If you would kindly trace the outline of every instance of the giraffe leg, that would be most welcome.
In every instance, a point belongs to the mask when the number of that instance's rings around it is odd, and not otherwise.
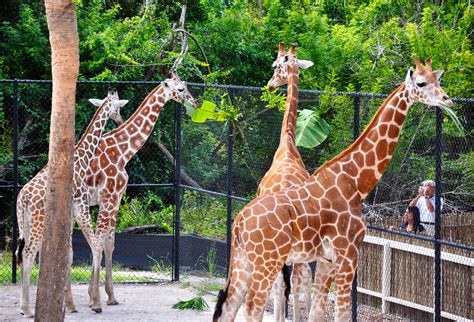
[[[300,295],[303,288],[304,276],[305,270],[304,272],[304,267],[307,267],[307,264],[293,264],[292,280],[293,302],[293,321],[297,322],[300,321]]]
[[[345,257],[339,261],[342,263],[338,265],[338,269],[336,273],[335,280],[336,289],[335,322],[344,321],[349,321],[351,318],[351,294],[352,284],[355,274],[355,270],[357,263],[357,254],[351,259]]]
[[[222,314],[220,317],[219,321],[224,322],[230,322],[234,320],[247,292],[250,281],[250,275],[248,263],[245,253],[242,248],[238,247],[236,251],[235,251],[232,275],[230,281],[227,291],[227,297],[222,306]]]
[[[304,293],[306,305],[307,312],[308,316],[311,308],[311,296],[312,276],[312,272],[309,263],[302,265],[302,282],[304,289]]]
[[[24,249],[23,254],[23,260],[21,266],[22,288],[21,310],[20,313],[26,317],[33,317],[29,304],[29,290],[31,274],[35,259],[38,248],[38,246],[34,244],[28,242]]]
[[[114,250],[115,236],[115,227],[111,227],[111,228],[105,240],[105,249],[104,247],[105,255],[105,263],[106,273],[105,288],[107,295],[108,293],[108,298],[107,305],[117,305],[119,304],[115,297],[114,292],[113,286],[112,269],[112,255]]]
[[[280,322],[285,321],[285,308],[286,300],[285,293],[286,285],[284,281],[283,274],[281,271],[277,276],[274,282],[273,288],[274,304],[274,316],[276,322]]]
[[[333,263],[329,262],[318,261],[316,266],[315,283],[314,282],[315,289],[309,313],[308,321],[323,321],[324,319],[327,298],[335,272],[335,266]]]
[[[70,275],[69,273],[67,278],[66,285],[66,295],[65,302],[66,308],[68,313],[77,313],[77,310],[73,300],[71,285],[71,280]],[[70,272],[71,264],[72,266],[73,254],[72,243],[72,239],[71,237],[70,242],[70,243],[69,264],[68,262],[69,267],[68,271]]]
[[[249,289],[247,293],[246,302],[246,309],[245,313],[246,321],[262,321],[266,302],[274,281],[283,266],[283,263],[272,262],[274,263],[266,266],[264,265],[255,266],[251,276],[251,281]]]
[[[89,285],[88,291],[90,299],[90,303],[89,306],[93,311],[97,313],[101,313],[102,311],[99,288],[100,272],[100,265],[102,258],[102,249],[100,249],[100,246],[103,245],[103,241],[105,236],[103,230],[99,229],[97,230],[96,239],[97,247],[93,253],[93,261],[91,279]]]

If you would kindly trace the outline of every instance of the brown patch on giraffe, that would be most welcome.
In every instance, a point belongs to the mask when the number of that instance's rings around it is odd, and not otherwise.
[[[384,160],[378,164],[378,171],[381,173],[383,173],[387,167],[390,162],[390,159],[386,159]]]
[[[129,146],[129,144],[127,143],[121,143],[120,145],[119,143],[119,148],[121,153],[123,153],[127,151]]]
[[[113,146],[107,149],[108,154],[107,152],[107,156],[108,155],[110,161],[115,164],[119,159],[121,154],[119,150],[116,146]]]
[[[337,236],[332,242],[333,247],[339,249],[345,249],[348,247],[349,243],[346,237],[341,236]]]
[[[328,198],[325,198],[325,197],[321,199],[321,208],[324,209],[329,209],[331,208],[331,204],[330,200],[326,199]]]
[[[394,119],[396,123],[400,126],[404,123],[405,119],[405,115],[401,113],[398,111],[396,111]]]
[[[376,152],[378,160],[382,160],[383,159],[387,156],[388,150],[388,143],[386,140],[382,140],[377,144],[376,148]]]
[[[390,102],[391,105],[395,107],[397,106],[399,99],[399,97],[398,96],[394,96]]]
[[[341,174],[340,176],[339,174],[337,181],[337,185],[342,194],[343,197],[347,200],[355,193],[353,186],[349,183],[353,181],[353,180],[346,175],[345,174]]]
[[[134,124],[138,127],[136,128],[140,128],[142,124],[144,119],[142,115],[141,117],[141,114],[137,114],[135,118],[133,122],[134,122]]]
[[[358,169],[356,165],[352,162],[351,162],[343,165],[342,170],[349,175],[353,177],[354,177],[357,175],[358,171]]]
[[[349,257],[347,258],[352,259],[357,258],[358,252],[357,248],[354,245],[350,244],[346,251],[346,257]]]
[[[381,137],[385,136],[387,132],[388,128],[388,125],[386,124],[382,124],[378,127],[379,129],[379,133]]]
[[[109,191],[113,191],[115,187],[115,180],[111,178],[108,178],[106,181],[106,187]]]
[[[112,137],[110,137],[106,139],[106,144],[109,146],[116,144],[116,142],[114,138]]]
[[[381,117],[380,116],[380,121],[384,123],[389,123],[393,120],[394,110],[393,108],[386,107],[383,111]]]
[[[250,217],[243,223],[244,225],[244,230],[247,231],[252,231],[256,229],[257,229],[258,225],[258,219],[254,217],[255,218]]]
[[[365,158],[365,162],[366,166],[370,167],[375,165],[375,153],[373,151],[369,151]],[[378,143],[377,148],[380,144],[380,141],[379,144]]]
[[[151,95],[151,96],[148,101],[151,105],[152,104],[155,103],[156,99],[156,96],[155,95]]]
[[[107,159],[106,155],[102,155],[100,158],[100,166],[101,168],[105,168],[109,163],[108,159]]]
[[[337,231],[335,226],[334,225],[324,224],[321,227],[320,232],[320,236],[329,236],[329,237],[337,235]]]
[[[164,103],[164,98],[161,96],[159,96],[158,99],[158,103],[161,105],[165,104]]]
[[[403,111],[406,111],[407,107],[407,104],[405,100],[403,100],[398,104],[398,108]],[[408,97],[408,92],[406,92],[406,97]]]
[[[391,125],[389,129],[388,136],[393,139],[398,138],[400,132],[400,128],[399,127],[395,125]]]
[[[368,194],[377,182],[377,178],[375,177],[374,172],[373,170],[364,170],[360,173],[359,178],[359,191],[363,194]]]
[[[359,152],[354,153],[353,158],[356,163],[357,167],[360,168],[362,168],[364,165],[364,156],[361,152],[357,151]],[[358,168],[357,170],[358,173]]]
[[[374,144],[372,144],[366,140],[364,140],[361,145],[361,151],[365,153],[366,153],[372,150],[374,146],[372,145]]]
[[[323,210],[325,211],[321,211],[321,220],[323,225],[328,224],[334,224],[337,220],[338,215],[335,211],[329,210]]]
[[[350,215],[347,213],[341,213],[338,218],[337,225],[338,231],[340,235],[345,236],[349,226],[350,220]]]
[[[117,173],[117,167],[116,169],[115,165],[112,164],[110,165],[104,170],[107,176],[111,177],[115,177],[115,176]]]
[[[376,143],[379,137],[379,135],[377,129],[378,128],[373,128],[375,129],[372,129],[369,133],[367,137],[371,142]]]
[[[393,154],[397,145],[397,142],[391,142],[389,145],[388,153],[391,155]]]

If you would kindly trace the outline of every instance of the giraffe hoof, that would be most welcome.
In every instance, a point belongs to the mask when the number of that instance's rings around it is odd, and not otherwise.
[[[102,308],[100,307],[91,307],[92,310],[97,313],[102,313]]]
[[[107,301],[107,305],[113,306],[114,305],[118,305],[119,304],[117,300],[113,299],[115,300]]]

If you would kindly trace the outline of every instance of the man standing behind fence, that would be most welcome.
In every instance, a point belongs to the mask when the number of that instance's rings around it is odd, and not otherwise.
[[[420,216],[421,222],[425,228],[428,235],[430,236],[434,236],[435,228],[435,182],[431,180],[424,180],[418,190],[418,195],[410,202],[409,206],[416,206],[420,211]],[[441,210],[443,207],[444,201],[441,197]]]

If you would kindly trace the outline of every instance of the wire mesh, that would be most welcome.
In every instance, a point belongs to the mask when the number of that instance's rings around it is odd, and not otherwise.
[[[259,182],[270,166],[279,141],[283,112],[276,107],[269,108],[260,100],[261,91],[256,88],[189,84],[194,97],[216,102],[218,106],[240,116],[234,120],[196,124],[185,114],[181,121],[181,209],[179,247],[179,272],[219,277],[225,275],[228,262],[228,215],[232,220],[248,199],[253,199]],[[433,304],[433,241],[428,238],[420,240],[399,233],[405,208],[416,195],[419,184],[425,179],[434,179],[435,113],[432,107],[416,105],[411,108],[390,166],[376,187],[367,198],[364,209],[370,229],[371,242],[365,242],[360,253],[358,275],[358,303],[379,307],[383,310],[413,318],[430,318]],[[148,282],[171,278],[174,261],[173,236],[175,205],[174,189],[176,145],[175,136],[175,105],[168,103],[163,110],[152,134],[145,145],[127,167],[129,185],[118,215],[113,277],[116,282]],[[444,202],[441,219],[442,259],[442,311],[457,317],[468,318],[472,308],[472,286],[461,281],[468,279],[472,266],[473,195],[473,177],[472,100],[457,100],[454,106],[468,135],[459,138],[450,120],[444,119],[442,145],[442,195]],[[10,283],[12,279],[12,265],[13,195],[13,107],[16,100],[19,110],[18,139],[19,163],[19,185],[25,184],[47,161],[51,84],[47,82],[18,82],[18,96],[14,95],[13,82],[1,82],[2,124],[1,135],[0,201],[6,212],[0,219],[0,231],[2,247],[0,262],[0,284]],[[310,173],[349,146],[354,141],[354,94],[301,91],[299,97],[299,109],[315,109],[332,126],[327,141],[312,149],[300,148],[301,155]],[[86,99],[104,97],[110,83],[78,83],[76,129],[78,139],[96,110]],[[115,83],[121,98],[131,101],[121,110],[124,119],[130,116],[157,83]],[[77,230],[74,235],[75,254],[73,282],[87,282],[90,276],[91,251]],[[359,98],[361,133],[385,98],[362,94]],[[232,122],[232,172],[228,169],[229,127]],[[231,213],[228,212],[229,192],[233,195]],[[116,127],[109,121],[108,130]],[[92,217],[98,213],[94,207]]]

